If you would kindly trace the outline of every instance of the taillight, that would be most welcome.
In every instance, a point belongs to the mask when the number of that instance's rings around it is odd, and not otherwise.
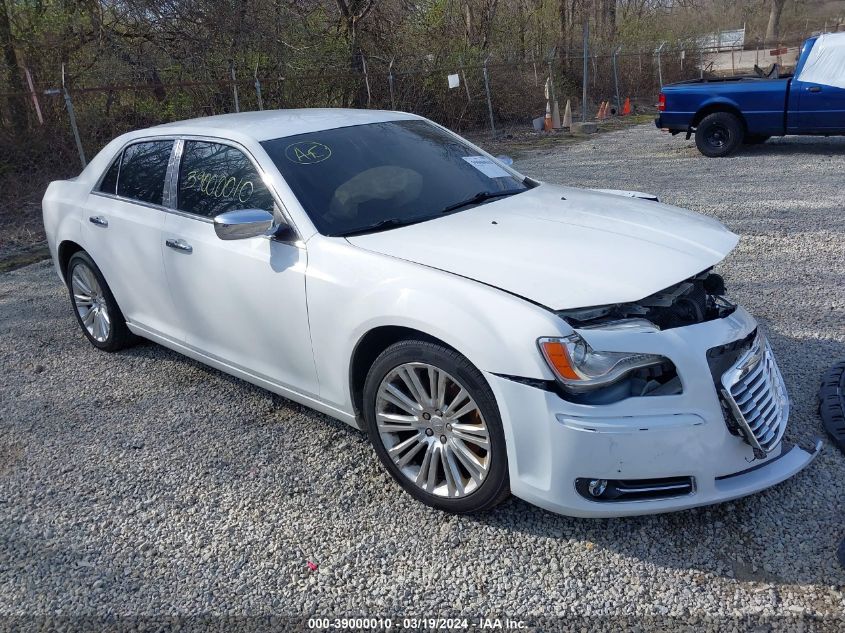
[[[665,111],[666,109],[666,98],[665,94],[661,92],[659,95],[657,107],[658,111]]]

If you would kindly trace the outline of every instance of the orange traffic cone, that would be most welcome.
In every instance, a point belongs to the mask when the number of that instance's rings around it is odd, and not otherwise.
[[[601,117],[602,120],[606,120],[609,116],[609,102],[605,101],[603,104],[602,108]]]
[[[551,109],[549,101],[547,101],[546,110],[544,121],[544,131],[551,131],[553,128],[553,122],[551,113]]]
[[[631,114],[631,107],[630,98],[626,97],[623,107],[622,112],[622,116],[626,116]]]
[[[596,117],[597,120],[601,120],[603,115],[604,102],[600,102],[599,108],[597,112]]]

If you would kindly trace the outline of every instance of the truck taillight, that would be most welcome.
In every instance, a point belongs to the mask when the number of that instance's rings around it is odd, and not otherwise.
[[[657,109],[662,112],[666,110],[666,98],[665,94],[661,92],[659,95],[658,100]]]

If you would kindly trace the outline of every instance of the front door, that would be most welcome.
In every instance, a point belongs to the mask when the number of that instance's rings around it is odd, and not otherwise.
[[[276,203],[250,159],[238,148],[223,143],[189,140],[185,142],[178,171],[176,213],[168,214],[163,232],[165,269],[175,304],[185,331],[187,345],[207,355],[255,375],[304,394],[317,395],[318,389],[309,330],[305,294],[306,251],[303,247],[264,237],[225,241],[216,236],[212,220],[218,214],[233,210],[258,208],[279,214]]]
[[[833,86],[800,81],[794,81],[792,89],[799,90],[800,132],[830,133],[845,134],[845,89]]]

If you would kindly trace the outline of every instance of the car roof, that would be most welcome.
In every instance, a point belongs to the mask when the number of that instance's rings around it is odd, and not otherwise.
[[[199,134],[244,136],[260,141],[337,128],[396,120],[421,119],[417,115],[395,111],[329,108],[313,108],[309,109],[285,109],[235,113],[204,117],[169,123],[150,128],[145,132],[159,132],[163,134]]]

